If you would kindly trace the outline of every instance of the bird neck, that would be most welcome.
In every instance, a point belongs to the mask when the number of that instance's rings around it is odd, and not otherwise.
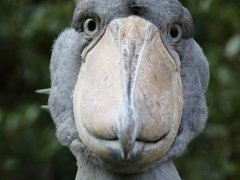
[[[76,180],[94,180],[92,179],[101,180],[151,180],[178,180],[182,180],[181,179],[172,161],[167,161],[163,163],[154,169],[148,171],[144,173],[131,175],[127,175],[110,172],[103,168],[95,165],[90,161],[78,157],[77,159],[78,171],[76,176]]]

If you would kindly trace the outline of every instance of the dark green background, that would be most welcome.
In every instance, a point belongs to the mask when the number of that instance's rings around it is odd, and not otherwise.
[[[66,27],[70,25],[72,13],[74,8],[74,2],[67,0],[0,0],[0,7],[0,179],[22,180],[29,179],[70,180],[74,179],[76,171],[75,159],[67,148],[61,146],[57,141],[54,134],[55,128],[48,113],[38,107],[47,102],[47,97],[34,94],[35,89],[49,87],[49,73],[48,69],[52,43],[59,33]],[[195,38],[203,48],[209,60],[211,69],[211,80],[207,96],[209,108],[209,119],[204,133],[190,145],[185,155],[176,160],[176,165],[183,179],[190,180],[214,180],[231,179],[236,180],[240,179],[240,61],[240,0],[183,0],[183,4],[189,8],[193,15],[195,28]]]

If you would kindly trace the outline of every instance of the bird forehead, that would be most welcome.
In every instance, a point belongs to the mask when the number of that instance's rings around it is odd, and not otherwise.
[[[105,22],[109,22],[113,19],[121,17],[128,16],[134,13],[134,10],[130,8],[134,6],[142,9],[142,13],[140,16],[144,17],[149,20],[153,21],[158,27],[164,24],[179,21],[183,17],[185,12],[184,8],[178,0],[79,0],[76,9],[75,9],[73,21],[80,22],[77,20],[81,17],[91,16],[97,14],[102,20],[103,18]]]
[[[106,8],[111,7],[115,7],[117,2],[117,5],[121,4],[134,5],[132,4],[136,5],[147,6],[152,6],[156,8],[156,10],[160,6],[177,7],[177,6],[181,7],[182,6],[180,2],[177,0],[78,0],[76,4],[81,6],[85,4],[89,6],[87,7],[102,7],[103,4]]]

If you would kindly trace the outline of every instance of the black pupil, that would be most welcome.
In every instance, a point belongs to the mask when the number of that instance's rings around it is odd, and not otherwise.
[[[176,28],[178,27],[172,27],[170,31],[170,33],[171,37],[176,38],[178,37],[179,33],[178,29]]]
[[[90,20],[88,23],[87,28],[88,26],[88,30],[92,32],[95,31],[96,27],[97,26],[95,21],[94,20]]]

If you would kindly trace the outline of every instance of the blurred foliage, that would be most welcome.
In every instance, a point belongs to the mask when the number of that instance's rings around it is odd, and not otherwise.
[[[49,73],[48,69],[52,43],[59,33],[66,27],[70,25],[72,13],[74,8],[74,2],[67,0],[1,0],[0,5],[0,80],[1,84],[0,91],[0,179],[30,179],[61,180],[74,179],[76,172],[75,160],[69,150],[58,143],[54,134],[54,127],[50,115],[39,108],[40,105],[46,103],[47,97],[36,95],[34,91],[41,88],[49,87]],[[189,146],[187,153],[176,160],[177,167],[183,179],[196,180],[207,179],[225,180],[229,179],[236,180],[240,179],[240,61],[240,21],[239,0],[182,0],[182,3],[192,12],[195,28],[195,38],[202,47],[209,60],[211,69],[211,79],[207,96],[209,108],[209,121],[203,134]]]
[[[195,28],[195,38],[202,47],[209,61],[211,70],[211,78],[207,97],[209,108],[209,121],[203,134],[191,144],[186,154],[182,157],[176,160],[178,168],[184,179],[195,180],[209,179],[223,180],[227,179],[236,180],[240,179],[240,93],[240,10],[239,12],[240,5],[239,0],[231,0],[227,1],[223,0],[186,0],[182,2],[191,12],[193,16]]]
[[[74,8],[74,3],[66,0],[43,0],[23,0],[19,1],[13,0],[0,0],[0,52],[1,56],[0,65],[0,80],[1,84],[0,93],[0,179],[8,180],[43,179],[47,180],[60,179],[74,179],[76,171],[75,160],[67,148],[62,147],[57,141],[54,133],[55,127],[48,112],[41,110],[39,105],[47,103],[47,97],[42,96],[35,94],[35,90],[49,87],[49,62],[52,44],[58,33],[71,23],[71,15]]]

